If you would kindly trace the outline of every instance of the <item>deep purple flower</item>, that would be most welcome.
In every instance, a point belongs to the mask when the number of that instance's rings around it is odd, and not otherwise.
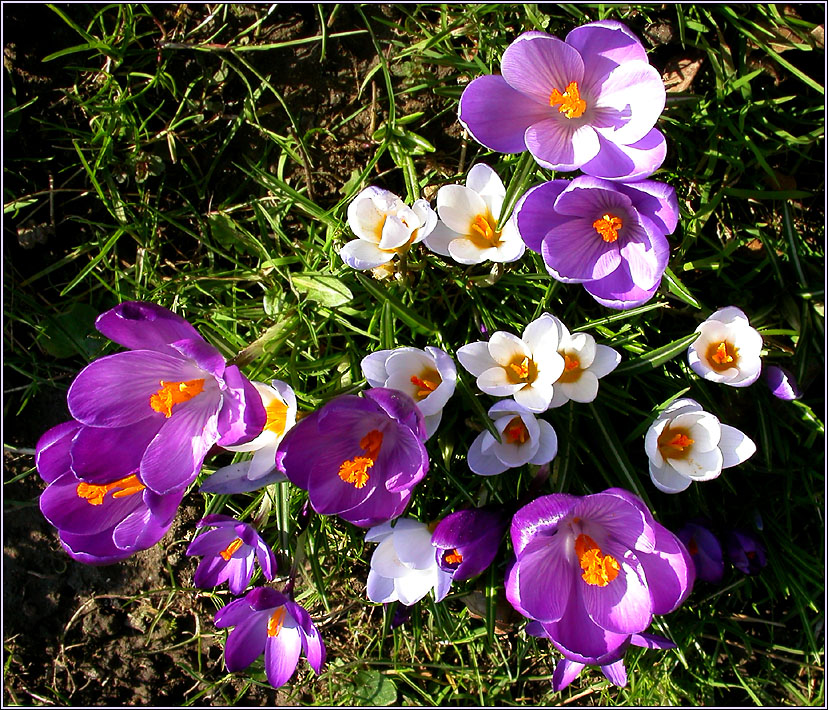
[[[676,229],[679,212],[674,188],[664,183],[650,180],[629,184],[608,181],[588,176],[579,176],[571,181],[553,180],[534,187],[527,191],[516,206],[518,228],[527,246],[542,255],[548,271],[557,280],[568,283],[582,283],[595,300],[609,308],[626,309],[643,304],[651,298],[659,286],[669,258],[669,244],[665,236]]]
[[[486,75],[473,80],[465,89],[460,99],[459,119],[475,139],[488,148],[503,153],[514,153],[528,150],[541,166],[556,171],[582,170],[586,174],[610,179],[637,180],[652,174],[662,163],[666,154],[665,138],[654,126],[665,105],[666,93],[659,72],[649,64],[644,47],[622,23],[606,20],[589,24],[573,29],[563,41],[541,31],[530,31],[519,36],[504,52],[501,63],[501,75]]]
[[[762,376],[765,380],[774,396],[780,399],[789,401],[802,398],[802,393],[794,376],[789,370],[775,365],[766,365],[762,372]]]
[[[511,534],[516,560],[506,577],[506,595],[514,607],[526,617],[540,622],[555,646],[574,662],[603,664],[605,659],[617,660],[619,652],[633,634],[639,634],[649,626],[654,614],[666,614],[678,607],[690,592],[695,575],[690,556],[678,538],[654,520],[642,501],[625,490],[613,488],[597,494],[580,497],[564,494],[542,496],[520,509],[512,519]]]
[[[756,536],[749,532],[742,530],[731,530],[726,536],[726,549],[728,557],[733,566],[745,574],[750,575],[757,575],[767,563],[766,551],[763,545]]]
[[[229,672],[237,672],[248,667],[264,652],[264,666],[269,683],[276,689],[288,681],[295,671],[301,650],[314,671],[319,674],[325,659],[325,647],[312,620],[304,608],[276,590],[265,587],[255,587],[242,598],[229,603],[216,613],[215,624],[218,628],[235,627],[229,634],[225,647],[225,663]]]
[[[436,549],[436,558],[441,569],[452,574],[455,581],[467,580],[479,574],[489,567],[496,555],[508,523],[506,515],[499,509],[478,508],[457,511],[448,515],[439,522],[432,534],[431,543]]]
[[[192,556],[203,556],[194,576],[194,586],[204,589],[212,588],[226,581],[232,594],[241,596],[252,577],[256,558],[266,579],[272,580],[277,568],[276,558],[272,550],[262,539],[254,527],[225,515],[213,514],[205,517],[197,523],[196,527],[200,528],[208,526],[215,528],[196,537],[189,545],[186,554]]]
[[[246,442],[260,433],[267,417],[257,391],[235,366],[226,366],[222,354],[206,342],[186,320],[155,304],[127,301],[100,315],[95,327],[108,338],[130,349],[96,360],[80,372],[69,389],[68,402],[71,415],[85,426],[71,444],[72,471],[82,480],[95,484],[107,484],[136,470],[147,487],[159,495],[182,491],[196,478],[207,452],[214,444],[231,445]]]
[[[721,544],[716,536],[711,532],[709,528],[699,522],[689,522],[676,533],[677,537],[683,542],[694,562],[697,578],[717,585],[722,579],[724,571],[723,553]]]
[[[292,483],[308,491],[312,507],[317,513],[338,516],[360,527],[371,527],[398,517],[407,505],[413,489],[428,471],[428,458],[423,442],[426,436],[423,416],[412,398],[396,389],[375,388],[364,391],[364,396],[341,395],[298,422],[283,439],[277,452],[277,464]]]
[[[40,498],[40,508],[45,518],[58,529],[61,545],[73,559],[89,564],[100,565],[117,562],[154,545],[162,538],[171,525],[182,496],[183,492],[166,495],[155,494],[144,485],[136,469],[104,484],[91,484],[79,479],[72,471],[70,453],[73,443],[85,428],[76,421],[68,421],[51,428],[38,441],[36,449],[36,464],[39,474],[48,485]]]
[[[607,657],[582,660],[574,660],[568,657],[563,650],[564,656],[557,664],[553,673],[552,683],[553,689],[557,692],[563,690],[575,680],[586,665],[598,665],[607,679],[616,686],[625,687],[627,682],[627,673],[623,660],[623,656],[630,645],[654,649],[671,649],[676,647],[675,643],[663,637],[649,633],[638,633],[629,635],[626,641],[613,653]],[[527,625],[526,632],[531,635],[552,640],[539,622],[533,621]]]

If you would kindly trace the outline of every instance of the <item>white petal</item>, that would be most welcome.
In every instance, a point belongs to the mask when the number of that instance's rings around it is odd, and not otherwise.
[[[394,580],[382,576],[372,569],[369,571],[366,588],[367,595],[370,601],[377,603],[388,603],[393,601],[397,601],[397,595],[395,589]]]
[[[418,199],[412,206],[412,210],[415,214],[419,222],[416,235],[412,243],[418,243],[428,237],[437,225],[438,217],[436,213],[425,199]]]
[[[726,324],[735,323],[742,321],[746,324],[749,323],[747,316],[742,310],[734,306],[729,306],[716,310],[707,320],[714,321],[719,321]]]
[[[382,540],[372,555],[370,562],[370,567],[383,577],[396,578],[406,574],[407,570],[398,557],[394,543],[394,537],[398,534],[395,530],[392,535]]]
[[[467,463],[470,469],[476,474],[486,476],[500,474],[508,468],[497,457],[492,454],[485,454],[482,450],[482,445],[486,434],[493,441],[495,440],[488,431],[480,433],[472,443],[467,455]]]
[[[450,257],[449,246],[452,241],[461,237],[462,235],[448,228],[441,220],[424,240],[425,246],[430,250],[445,257]]]
[[[514,384],[508,378],[505,369],[498,365],[483,372],[477,379],[477,386],[483,392],[490,395],[498,397],[506,397],[514,395],[528,386],[522,383]]]
[[[449,253],[452,259],[461,264],[467,265],[478,264],[490,259],[489,252],[495,251],[490,248],[482,249],[473,242],[462,235],[449,244]]]
[[[682,476],[677,472],[668,464],[660,467],[655,465],[650,461],[649,468],[650,476],[653,483],[660,491],[671,494],[680,492],[687,489],[692,482],[689,478]]]
[[[272,472],[276,470],[276,451],[278,447],[278,442],[274,442],[272,446],[264,447],[254,453],[247,475],[248,479],[255,481],[260,479]]]
[[[558,382],[553,386],[556,391],[561,388],[571,400],[581,403],[586,403],[594,401],[597,396],[599,387],[598,378],[589,370],[584,370],[576,381],[569,383]]]
[[[552,387],[541,387],[537,383],[527,386],[513,394],[514,400],[534,413],[540,413],[548,409],[553,395],[553,391]]]
[[[554,387],[553,396],[548,408],[549,409],[557,408],[565,404],[571,400],[569,398],[560,386],[555,385]]]
[[[537,359],[541,358],[544,354],[550,351],[557,353],[559,342],[565,328],[558,318],[548,313],[544,313],[537,319],[528,324],[524,330],[522,337],[527,346]]]
[[[611,347],[603,345],[595,345],[595,355],[589,369],[596,377],[601,378],[613,371],[617,367],[621,360],[621,355]]]
[[[463,346],[457,350],[457,357],[463,367],[474,376],[478,377],[485,371],[497,365],[496,361],[490,356],[488,343],[483,341],[477,341]]]
[[[381,237],[382,226],[386,216],[390,212],[395,211],[397,205],[403,205],[398,197],[389,191],[373,186],[369,186],[359,193],[355,199],[348,205],[347,218],[349,226],[356,236],[364,240],[378,244]]]
[[[395,589],[400,602],[407,605],[412,605],[424,597],[436,584],[436,563],[434,568],[430,570],[420,571],[411,571],[405,576],[395,580]]]
[[[645,436],[645,450],[649,460],[658,467],[664,466],[664,459],[661,454],[658,447],[658,439],[671,421],[668,419],[656,419],[648,430]]]
[[[551,424],[543,420],[538,420],[539,430],[538,441],[539,443],[538,450],[529,463],[540,465],[549,462],[556,456],[558,449],[558,439],[555,431]]]
[[[379,243],[379,248],[387,250],[401,247],[407,244],[410,240],[413,229],[409,224],[401,219],[400,213],[397,215],[388,215],[383,226],[382,237]],[[410,208],[406,208],[410,214],[410,221],[417,221],[416,216],[411,212]]]
[[[426,440],[430,439],[437,430],[441,421],[442,415],[442,409],[435,414],[426,416],[424,414],[424,423],[426,431]]]
[[[349,266],[357,270],[368,270],[389,262],[394,258],[395,252],[385,252],[381,250],[374,244],[361,239],[357,239],[349,242],[340,249],[339,254],[343,261]]]
[[[698,452],[692,445],[688,454],[685,458],[676,458],[668,460],[670,464],[679,473],[691,479],[699,481],[712,480],[721,474],[723,457],[718,447],[710,451]]]
[[[478,163],[472,167],[468,174],[466,182],[467,187],[480,195],[486,203],[494,219],[499,218],[503,200],[505,196],[505,187],[496,172],[489,166],[483,163]]]
[[[525,357],[532,358],[532,353],[524,342],[514,334],[502,331],[497,331],[491,335],[488,345],[488,349],[491,356],[495,362],[504,367],[507,367],[514,362],[518,362]]]
[[[508,414],[514,416],[516,415],[531,414],[530,410],[527,409],[513,400],[509,399],[496,402],[488,411],[489,416],[493,419],[498,419]]]
[[[679,398],[674,401],[658,415],[658,419],[669,419],[680,414],[697,411],[698,412],[704,411],[701,405],[691,398]]]
[[[398,558],[408,568],[420,570],[426,569],[435,565],[435,549],[431,544],[431,534],[424,523],[420,523],[414,528],[401,530],[395,529],[393,541]]]
[[[582,369],[586,369],[590,367],[594,360],[596,352],[596,346],[594,337],[585,333],[576,333],[570,337],[570,348],[576,351],[579,363]],[[558,351],[565,350],[559,344]]]
[[[392,534],[393,529],[389,521],[376,526],[372,527],[366,532],[365,539],[366,542],[380,542]]]
[[[719,447],[722,453],[723,459],[722,467],[725,468],[737,465],[743,462],[752,456],[756,451],[756,446],[754,442],[742,432],[734,427],[722,424],[721,427],[721,438],[719,442]]]
[[[383,387],[388,377],[386,366],[386,361],[393,352],[393,350],[381,350],[370,354],[363,358],[361,362],[361,369],[368,383],[372,387]]]
[[[695,422],[688,427],[688,434],[694,441],[693,446],[695,451],[708,451],[716,447],[718,447],[721,435],[721,427],[718,419],[713,415],[707,412],[700,412],[678,417],[674,421],[674,425],[691,417],[695,417]]]
[[[440,188],[437,195],[437,211],[441,220],[451,229],[463,235],[469,234],[469,228],[476,216],[487,214],[488,208],[483,198],[474,191],[464,186],[458,185],[447,185]]]

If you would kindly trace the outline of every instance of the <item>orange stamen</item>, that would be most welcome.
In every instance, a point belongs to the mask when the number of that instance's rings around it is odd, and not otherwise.
[[[468,236],[471,241],[480,249],[486,249],[498,246],[500,243],[500,233],[495,231],[493,221],[488,213],[476,215],[470,224]]]
[[[220,552],[221,557],[226,561],[229,561],[234,553],[240,548],[243,542],[240,538],[235,538],[225,549]]]
[[[553,89],[549,101],[550,106],[555,106],[560,104],[558,111],[565,114],[568,119],[581,117],[587,107],[586,102],[580,98],[579,88],[576,81],[571,81],[567,86],[565,91],[562,93],[557,89]]]
[[[146,487],[138,479],[134,474],[118,480],[112,483],[99,485],[82,482],[78,483],[76,491],[78,497],[86,499],[89,504],[94,505],[101,505],[104,501],[105,495],[113,490],[112,498],[119,498],[128,496],[141,491]]]
[[[505,436],[507,443],[513,444],[517,443],[524,444],[529,437],[528,431],[520,416],[516,416],[508,423],[503,432]]]
[[[564,356],[565,364],[565,371],[571,371],[580,367],[580,361],[573,357],[571,359],[570,356],[565,354]]]
[[[673,429],[666,427],[658,438],[657,445],[661,455],[665,458],[679,459],[684,458],[690,453],[687,450],[695,441],[688,435],[686,431],[679,428]]]
[[[149,403],[152,409],[168,418],[172,415],[172,406],[185,402],[191,399],[203,391],[204,379],[195,379],[190,381],[180,382],[168,382],[161,380],[160,383],[161,387],[157,392],[151,395]]]
[[[339,468],[338,474],[341,480],[353,484],[355,488],[360,489],[366,485],[369,479],[368,470],[373,467],[379,455],[384,434],[377,430],[370,430],[361,440],[359,444],[366,456],[359,456],[343,461]]]
[[[727,343],[723,341],[718,346],[711,358],[721,365],[733,362],[734,356],[729,353],[727,347]]]
[[[268,620],[267,631],[267,635],[270,637],[278,636],[284,624],[286,614],[286,610],[284,606],[281,606],[276,609]]]
[[[685,434],[681,433],[675,436],[671,439],[667,445],[678,450],[683,451],[687,447],[694,443],[694,440]]]
[[[420,373],[419,377],[415,375],[411,375],[410,382],[419,388],[415,395],[418,400],[422,400],[436,390],[438,386],[442,383],[442,379],[437,371],[432,369],[427,369]]]
[[[518,379],[522,380],[526,380],[529,375],[529,370],[530,362],[528,357],[524,357],[521,362],[517,364],[511,363],[509,366],[514,372]]]
[[[462,562],[463,558],[462,554],[455,548],[444,557],[444,562],[447,564],[459,564]]]
[[[622,228],[623,224],[622,220],[618,217],[607,212],[599,219],[594,222],[592,226],[605,242],[610,243],[615,242],[618,238],[618,231]]]
[[[598,545],[592,538],[585,534],[580,534],[575,541],[575,552],[579,559],[580,566],[583,571],[582,577],[586,583],[594,586],[605,587],[616,578],[620,570],[620,566],[616,559],[609,555],[603,555]]]
[[[271,431],[277,435],[281,435],[284,431],[286,425],[287,405],[279,399],[274,399],[266,408],[266,422],[264,426],[264,430]]]

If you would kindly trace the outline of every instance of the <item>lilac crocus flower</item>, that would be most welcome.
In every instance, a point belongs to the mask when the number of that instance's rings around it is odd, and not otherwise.
[[[618,654],[633,634],[641,634],[650,624],[654,614],[666,614],[677,608],[691,591],[695,575],[690,556],[678,538],[654,520],[642,500],[625,490],[612,488],[600,493],[581,497],[565,494],[554,494],[541,497],[520,509],[512,519],[511,534],[516,560],[506,576],[506,597],[521,614],[540,623],[554,644],[573,662],[604,665],[604,659],[618,660]]]
[[[662,163],[666,154],[665,138],[654,126],[665,105],[666,93],[659,72],[649,64],[644,47],[622,23],[606,20],[583,25],[570,31],[564,42],[544,32],[532,31],[520,35],[504,52],[501,63],[501,75],[486,75],[473,80],[465,89],[460,99],[459,120],[479,143],[497,152],[514,153],[528,150],[541,166],[556,171],[582,170],[586,174],[610,179],[637,180],[652,174]]]
[[[694,562],[697,578],[715,584],[721,582],[724,571],[724,566],[722,546],[718,539],[707,526],[699,522],[689,522],[676,533],[677,537],[683,542]]]
[[[566,283],[581,283],[596,301],[609,308],[626,309],[643,304],[653,296],[659,286],[669,258],[669,244],[666,238],[677,226],[679,211],[674,188],[664,183],[648,180],[630,184],[609,181],[587,176],[580,176],[571,181],[553,180],[531,188],[521,199],[516,207],[518,228],[528,248],[541,253],[551,277]]]
[[[408,503],[413,489],[428,471],[428,457],[423,443],[426,437],[423,416],[413,399],[402,392],[387,388],[373,388],[363,392],[364,396],[341,395],[298,422],[283,439],[276,454],[277,465],[291,482],[309,492],[310,504],[317,513],[338,516],[360,527],[370,527],[389,521],[402,513]]]
[[[553,674],[552,683],[553,689],[557,692],[563,690],[575,680],[586,665],[598,665],[606,678],[616,686],[625,687],[627,682],[627,672],[623,660],[623,656],[630,645],[653,649],[668,649],[675,648],[676,644],[666,638],[650,633],[637,633],[629,636],[626,642],[614,652],[604,657],[580,660],[575,660],[567,656],[566,652],[560,649],[564,656],[556,665]],[[552,640],[539,622],[533,621],[527,625],[526,632],[531,635]]]
[[[267,417],[261,399],[252,384],[233,366],[227,366],[219,351],[207,343],[186,320],[153,303],[125,302],[97,317],[96,329],[129,350],[100,358],[83,369],[72,383],[67,397],[70,414],[85,427],[74,438],[71,449],[72,469],[79,478],[92,484],[107,484],[137,469],[144,485],[157,494],[181,493],[196,477],[211,446],[245,443],[260,433]]]
[[[454,581],[463,581],[476,576],[489,567],[496,555],[508,523],[507,517],[500,509],[478,508],[457,511],[448,515],[440,521],[432,534],[431,543],[436,549],[436,559],[441,569],[452,574]]]
[[[242,598],[229,603],[216,613],[215,624],[218,628],[235,627],[229,634],[225,647],[225,663],[228,671],[235,672],[245,669],[263,653],[265,669],[268,681],[275,689],[284,685],[295,672],[300,652],[304,652],[310,666],[318,675],[325,660],[325,647],[313,622],[305,609],[280,592],[266,587],[255,587]]]
[[[77,422],[69,421],[49,429],[38,441],[36,449],[36,463],[39,474],[48,485],[40,498],[40,508],[45,518],[58,529],[61,545],[74,560],[93,565],[110,564],[124,559],[136,552],[153,546],[162,538],[171,525],[182,497],[182,492],[165,495],[155,494],[146,487],[136,469],[105,484],[91,484],[81,480],[72,470],[70,453],[73,442],[85,428]]]
[[[749,532],[739,529],[728,532],[726,539],[726,549],[728,557],[733,566],[745,574],[750,575],[757,575],[767,563],[766,549],[756,536]]]
[[[272,550],[262,539],[253,526],[225,515],[212,514],[206,516],[196,524],[196,528],[211,527],[215,528],[196,537],[190,544],[186,552],[188,556],[204,556],[194,573],[194,586],[204,589],[215,587],[227,580],[231,594],[241,595],[251,580],[254,568],[254,560],[258,561],[265,579],[272,580],[277,568],[276,558]]]
[[[766,365],[762,372],[762,376],[768,385],[773,395],[779,399],[791,401],[802,398],[802,393],[794,376],[789,370],[775,365]]]

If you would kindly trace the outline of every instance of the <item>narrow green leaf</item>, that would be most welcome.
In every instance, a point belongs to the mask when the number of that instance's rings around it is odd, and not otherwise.
[[[388,303],[391,308],[396,312],[398,316],[412,328],[430,335],[435,334],[438,329],[431,323],[418,315],[413,311],[407,307],[387,290],[379,287],[368,278],[360,274],[356,274],[357,279],[366,291],[378,301],[381,303]]]
[[[290,278],[294,288],[301,293],[307,294],[307,298],[329,307],[337,307],[350,302],[353,298],[353,294],[340,279],[332,275],[305,272],[297,274],[291,274]]]
[[[686,303],[698,309],[703,307],[700,303],[690,292],[668,266],[665,271],[664,275],[667,282],[669,291]]]
[[[695,332],[659,348],[653,350],[618,366],[613,374],[623,374],[632,375],[655,368],[685,352],[691,343],[695,341],[699,334]]]
[[[522,155],[515,170],[507,188],[496,230],[501,231],[509,218],[516,203],[529,187],[532,181],[537,165],[532,155],[526,150]]]

